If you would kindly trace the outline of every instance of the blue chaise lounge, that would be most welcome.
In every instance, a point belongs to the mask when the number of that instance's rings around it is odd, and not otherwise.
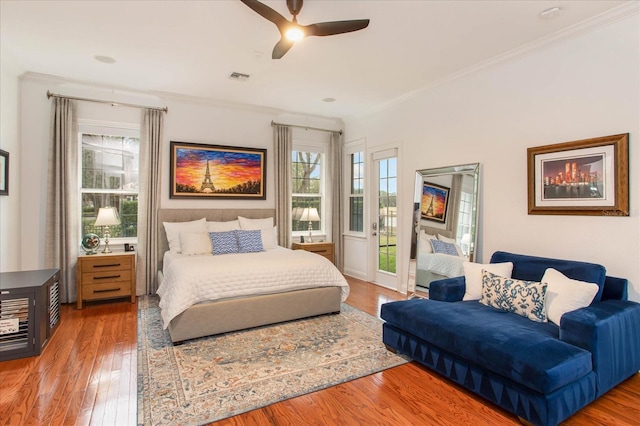
[[[640,304],[626,300],[628,280],[607,276],[604,266],[588,263],[497,252],[491,258],[491,264],[512,262],[511,279],[540,282],[547,269],[551,267],[570,279],[598,284],[597,292],[589,306],[565,313],[561,317],[559,326],[550,321],[537,322],[523,316],[488,306],[476,300],[462,301],[465,290],[465,276],[431,282],[428,299],[416,299],[387,303],[382,306],[383,341],[390,350],[406,355],[525,420],[536,425],[556,425],[640,370]],[[483,271],[483,292],[488,273]]]

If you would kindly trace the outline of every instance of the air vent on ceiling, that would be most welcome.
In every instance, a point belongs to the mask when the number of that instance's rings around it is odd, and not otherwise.
[[[232,72],[229,77],[230,79],[240,81],[246,81],[249,79],[250,75],[242,73],[236,72]]]

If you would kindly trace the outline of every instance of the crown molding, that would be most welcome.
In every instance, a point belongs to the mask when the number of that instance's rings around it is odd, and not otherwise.
[[[588,19],[565,28],[547,36],[521,46],[436,80],[416,90],[409,92],[390,101],[371,107],[362,112],[345,117],[344,120],[356,118],[362,118],[375,113],[382,112],[435,88],[475,73],[528,55],[532,53],[580,36],[607,26],[633,15],[640,14],[640,1],[633,0]]]

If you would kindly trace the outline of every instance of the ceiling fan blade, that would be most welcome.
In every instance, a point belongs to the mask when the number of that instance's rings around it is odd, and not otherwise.
[[[360,30],[365,28],[369,25],[370,19],[363,19],[361,20],[357,20],[339,21],[318,23],[304,26],[306,36],[326,36],[346,33]]]
[[[286,18],[268,6],[256,0],[241,0],[243,3],[263,17],[272,22],[280,29],[284,28],[289,22]]]
[[[280,41],[275,45],[272,54],[272,59],[279,59],[283,57],[291,48],[294,44],[294,42],[289,40],[284,37],[282,37]]]

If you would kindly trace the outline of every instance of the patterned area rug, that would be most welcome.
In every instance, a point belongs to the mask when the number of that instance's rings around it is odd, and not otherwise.
[[[189,341],[173,347],[167,330],[163,330],[156,296],[139,298],[138,325],[138,423],[146,425],[179,424],[201,424],[225,418],[287,399],[322,389],[406,363],[405,359],[386,350],[381,337],[381,321],[346,304],[342,304],[342,312],[337,315],[327,315]]]

